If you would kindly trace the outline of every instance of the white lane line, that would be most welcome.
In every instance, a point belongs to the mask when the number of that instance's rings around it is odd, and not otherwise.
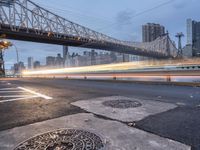
[[[0,98],[19,98],[26,97],[30,97],[32,95],[6,95],[4,96],[0,96]]]
[[[48,100],[52,99],[53,98],[40,93],[38,93],[29,89],[28,89],[21,87],[17,87],[20,89],[26,91],[30,93],[38,96],[39,97],[41,97]]]
[[[27,92],[25,91],[1,91],[0,89],[0,93],[16,93]]]
[[[30,96],[32,97],[28,97],[24,98],[26,97],[14,99],[4,100],[0,101],[0,103],[10,102],[14,101],[25,100],[35,98],[39,97],[37,96]]]
[[[177,105],[181,106],[185,106],[187,104],[179,102],[175,104],[177,104]]]
[[[1,89],[0,90],[0,91],[7,90],[15,90],[19,88],[3,88]]]
[[[11,85],[11,83],[7,83],[7,85]]]

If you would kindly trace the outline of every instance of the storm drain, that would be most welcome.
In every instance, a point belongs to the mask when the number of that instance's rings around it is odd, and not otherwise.
[[[136,101],[129,100],[123,99],[119,99],[121,100],[111,100],[103,102],[103,105],[108,107],[117,108],[125,109],[128,108],[133,108],[142,106],[142,104],[140,102]]]
[[[73,129],[60,129],[62,130],[58,130],[42,134],[29,139],[17,146],[14,150],[104,150],[105,147],[104,146],[102,139],[97,135],[88,131]]]

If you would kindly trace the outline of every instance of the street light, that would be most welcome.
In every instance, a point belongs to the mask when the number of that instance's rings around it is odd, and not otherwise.
[[[12,46],[15,48],[16,52],[17,60],[17,64],[19,64],[19,53],[18,49],[15,44],[12,43]]]
[[[5,48],[6,47],[7,48],[13,46],[15,48],[16,52],[17,60],[17,64],[19,64],[19,53],[17,48],[15,44],[8,41],[2,41]]]
[[[8,41],[0,41],[0,44],[2,49],[6,49],[11,46],[12,46],[12,43]]]
[[[22,74],[21,73],[21,67],[19,63],[19,52],[17,47],[13,42],[12,45],[15,49],[16,51],[17,61],[17,65],[18,73]]]

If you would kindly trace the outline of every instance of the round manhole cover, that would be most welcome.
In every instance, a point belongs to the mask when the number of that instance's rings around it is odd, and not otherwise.
[[[88,131],[72,129],[60,129],[62,130],[58,130],[42,134],[34,137],[18,145],[14,150],[102,150],[104,149],[104,145],[102,139],[97,135]]]
[[[133,108],[142,106],[142,104],[141,103],[137,101],[127,100],[109,100],[111,101],[107,101],[103,102],[103,105],[106,106],[114,108],[119,108],[124,109],[129,108]]]

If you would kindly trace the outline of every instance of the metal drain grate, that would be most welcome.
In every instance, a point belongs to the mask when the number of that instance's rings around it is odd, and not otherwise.
[[[140,102],[136,101],[129,100],[123,99],[125,100],[121,99],[119,100],[111,100],[103,102],[103,105],[106,106],[114,108],[119,108],[124,109],[129,108],[133,108],[142,106],[142,104]]]
[[[42,134],[29,139],[18,145],[14,150],[104,150],[105,148],[102,139],[97,135],[88,131],[73,129],[60,129],[62,130],[58,130]]]

